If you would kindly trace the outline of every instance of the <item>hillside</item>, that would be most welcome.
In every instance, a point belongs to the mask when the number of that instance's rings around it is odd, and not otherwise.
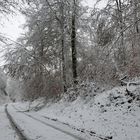
[[[139,140],[140,138],[140,86],[132,86],[128,88],[132,91],[132,95],[128,95],[126,91],[126,86],[122,87],[116,87],[111,90],[104,91],[99,88],[93,83],[89,83],[87,84],[82,84],[76,93],[79,92],[78,97],[70,101],[70,96],[66,95],[59,101],[54,102],[56,103],[50,101],[44,108],[37,112],[39,115],[44,116],[54,121],[57,121],[64,124],[69,126],[72,128],[85,134],[87,138],[92,140],[94,135],[98,138],[104,139],[123,140]],[[33,110],[29,113],[34,114],[34,109],[37,109],[37,107],[42,106],[43,102],[39,101],[34,101],[31,106],[31,110]],[[28,108],[27,102],[26,104],[22,104],[15,105],[20,107],[20,109],[24,107]],[[74,96],[72,88],[69,92],[69,95]]]

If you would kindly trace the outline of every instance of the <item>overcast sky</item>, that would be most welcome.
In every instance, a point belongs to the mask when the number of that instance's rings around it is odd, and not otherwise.
[[[19,14],[18,15],[10,16],[9,16],[5,19],[6,18],[1,19],[0,23],[1,21],[0,29],[0,33],[2,33],[14,40],[16,40],[20,35],[23,31],[22,26],[25,22],[25,19],[23,15]]]
[[[83,0],[84,2],[83,1],[84,4],[89,6],[92,7],[93,7],[94,4],[96,0]]]

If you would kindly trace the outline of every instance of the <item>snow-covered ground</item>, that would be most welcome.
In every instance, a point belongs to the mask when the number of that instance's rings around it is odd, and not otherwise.
[[[97,90],[94,90],[94,93],[88,94],[88,96],[84,96],[85,93],[84,93],[82,89],[81,93],[75,101],[69,102],[67,101],[67,97],[63,98],[59,101],[55,103],[49,103],[41,110],[37,112],[31,112],[29,113],[33,115],[35,113],[39,114],[40,116],[44,116],[48,118],[51,118],[52,120],[60,122],[70,126],[70,127],[75,129],[80,130],[85,133],[86,137],[88,134],[92,134],[95,136],[103,138],[108,137],[111,139],[116,140],[140,140],[140,100],[137,99],[140,97],[140,88],[138,87],[131,87],[131,91],[135,94],[137,98],[134,99],[134,98],[128,95],[127,96],[126,87],[117,87],[113,89],[108,91],[104,91],[100,93],[99,94]],[[25,105],[18,104],[17,107],[21,109],[22,108],[23,110],[27,110],[28,106],[28,105],[23,104]],[[93,140],[93,137],[88,137],[88,140],[90,139]],[[33,106],[38,103],[34,102],[32,106]],[[23,109],[26,105],[26,109],[25,108]]]
[[[19,103],[9,103],[8,110],[15,122],[29,139],[48,140],[67,140],[102,140],[100,139],[107,140],[111,139],[116,140],[140,140],[140,87],[138,86],[129,87],[129,94],[126,90],[126,87],[116,87],[111,90],[105,91],[95,86],[95,85],[91,83],[86,85],[83,84],[76,92],[77,99],[75,96],[75,92],[71,89],[68,94],[64,96],[60,101],[51,102],[51,101],[44,105],[44,100],[42,99],[34,101],[30,106],[30,112],[26,112],[29,108],[29,102]],[[14,133],[8,122],[4,113],[3,107],[0,112],[1,115],[0,120],[0,129],[4,128],[2,132],[6,131],[7,132],[0,135],[3,139],[1,140],[14,140],[7,138]],[[42,107],[44,107],[40,110],[37,110]],[[4,118],[4,123],[1,123]]]
[[[11,115],[13,119],[15,124],[19,126],[18,127],[22,132],[25,137],[29,139],[38,140],[86,140],[86,138],[79,133],[75,131],[67,126],[64,125],[57,122],[54,123],[54,122],[39,115],[35,113],[26,113],[21,111],[20,112],[18,107],[18,111],[14,104],[10,104],[9,106],[8,104],[8,111],[10,115]],[[97,140],[96,138],[95,140]]]
[[[4,110],[4,106],[0,107],[0,140],[19,140],[15,132],[11,126],[9,121],[6,115]]]
[[[52,104],[48,104],[48,106],[37,113],[47,117],[56,119],[62,122],[64,122],[76,127],[77,128],[81,128],[87,130],[91,132],[95,132],[98,136],[112,136],[112,140],[140,140],[140,100],[135,99],[132,101],[130,96],[126,95],[125,87],[119,87],[112,90],[97,94],[94,98],[93,96],[92,99],[87,99],[89,98],[83,100],[83,98],[79,96],[76,101],[70,102],[65,102],[62,98],[62,100],[56,103]],[[140,90],[133,87],[131,92],[133,92],[139,96],[140,96]]]

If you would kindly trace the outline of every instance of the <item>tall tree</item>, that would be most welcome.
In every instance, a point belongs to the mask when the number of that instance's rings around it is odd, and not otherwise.
[[[76,42],[76,16],[77,8],[76,10],[77,4],[77,0],[73,0],[73,4],[72,15],[72,20],[71,27],[72,25],[71,29],[72,27],[71,32],[71,43],[72,57],[72,66],[73,78],[74,84],[77,84],[78,81],[77,76],[77,57]]]
[[[63,0],[62,0],[60,6],[61,13],[60,11],[61,15],[61,24],[60,22],[61,26],[60,24],[61,28],[61,41],[62,45],[61,43],[62,47],[61,45],[62,49],[62,62],[63,76],[63,82],[64,92],[68,91],[67,90],[67,86],[66,75],[66,66],[65,55],[66,51],[65,46],[65,17],[64,13],[65,7],[64,9],[65,5],[65,4]]]

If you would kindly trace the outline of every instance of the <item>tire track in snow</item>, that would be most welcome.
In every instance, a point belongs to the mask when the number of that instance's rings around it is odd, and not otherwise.
[[[9,120],[13,129],[15,130],[19,138],[19,140],[31,140],[28,138],[27,137],[24,133],[22,129],[14,122],[13,118],[9,113],[7,107],[8,106],[6,103],[5,108],[5,112],[7,116],[7,117]]]
[[[71,133],[62,129],[50,124],[35,117],[24,112],[22,112],[19,110],[14,106],[13,106],[15,109],[16,110],[20,113],[21,113],[33,119],[34,120],[35,120],[41,123],[54,129],[61,132],[66,134],[67,135],[68,135],[76,139],[77,140],[85,140],[85,139]]]

